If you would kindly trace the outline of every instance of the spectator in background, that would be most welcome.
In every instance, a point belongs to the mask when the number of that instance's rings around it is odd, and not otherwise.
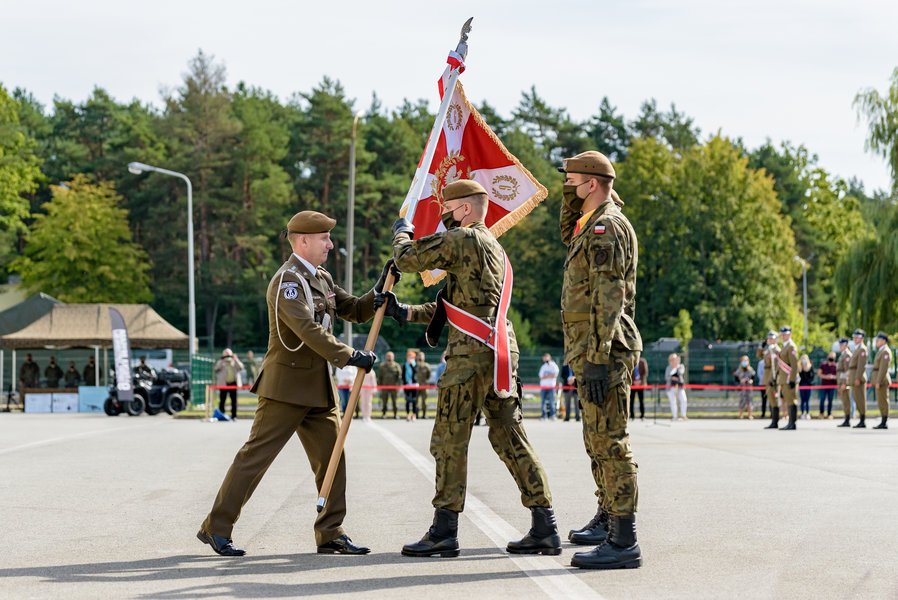
[[[687,398],[684,386],[686,382],[685,371],[685,367],[681,364],[679,355],[675,353],[669,354],[669,363],[665,371],[665,377],[666,389],[671,409],[671,416],[672,420],[689,420],[686,414],[687,410]]]
[[[82,377],[85,386],[96,386],[96,368],[94,356],[90,356],[88,362],[84,368],[82,372]]]
[[[81,377],[75,365],[74,361],[71,361],[68,369],[64,375],[64,380],[65,388],[71,389],[72,388],[76,388],[80,385]]]
[[[831,386],[830,389],[821,388],[819,391],[820,407],[819,419],[833,419],[832,414],[832,406],[838,381],[836,355],[834,352],[830,352],[825,361],[821,362],[817,372],[820,379],[821,386]]]
[[[353,383],[358,370],[357,368],[348,365],[341,368],[337,368],[335,372],[335,378],[340,399],[340,405],[341,415],[345,415]],[[359,408],[357,405],[356,409],[357,417]]]
[[[426,415],[427,399],[428,395],[426,386],[428,385],[431,374],[431,369],[430,365],[426,363],[426,358],[424,352],[418,352],[416,360],[416,381],[419,387],[417,393],[416,400],[421,419],[426,419]]]
[[[762,411],[761,418],[765,418],[766,414],[767,400],[767,390],[763,383],[764,372],[765,368],[764,363],[763,352],[766,348],[766,342],[764,342],[758,352],[759,358],[757,365],[756,373],[758,384],[763,387],[760,392],[761,400],[761,407]]]
[[[442,375],[446,368],[446,352],[444,351],[441,357],[441,361],[436,367],[436,371],[435,380],[438,381]]]
[[[377,377],[379,385],[388,387],[389,389],[381,389],[382,411],[382,418],[386,419],[388,408],[388,400],[392,401],[393,418],[397,419],[397,401],[398,391],[397,387],[402,384],[402,368],[395,360],[395,356],[393,352],[387,352],[384,357],[384,361],[379,368]]]
[[[363,421],[367,422],[371,421],[372,402],[375,391],[378,384],[374,369],[367,372],[363,381],[363,385],[360,396],[361,412]]]
[[[216,386],[225,386],[231,389],[220,389],[220,395],[219,410],[225,414],[226,399],[229,395],[231,398],[231,414],[232,420],[237,420],[237,388],[242,385],[240,373],[244,368],[243,364],[228,347],[223,352],[221,357],[214,366],[214,372],[216,376]]]
[[[49,388],[59,388],[59,383],[63,376],[63,371],[56,362],[55,356],[51,356],[48,367],[45,370],[46,386]]]
[[[40,369],[36,362],[33,361],[31,352],[26,354],[26,359],[21,366],[19,376],[21,388],[35,388],[38,386],[40,377]]]
[[[246,365],[247,385],[252,386],[257,378],[259,366],[254,355],[254,352],[250,350],[246,354]]]
[[[641,356],[634,369],[633,374],[633,383],[631,388],[630,403],[630,415],[631,419],[635,420],[635,399],[638,394],[639,398],[640,419],[644,420],[645,409],[644,396],[644,390],[640,387],[647,385],[648,379],[648,364],[644,356]]]
[[[417,369],[416,352],[414,349],[408,349],[402,371],[405,400],[406,417],[407,421],[412,421],[416,420],[417,410],[417,385],[416,373]]]
[[[743,355],[740,359],[740,365],[734,372],[734,379],[737,385],[742,386],[739,392],[739,419],[743,419],[743,411],[747,410],[749,420],[753,419],[750,387],[754,383],[755,371],[750,365],[749,356]]]
[[[551,355],[547,353],[542,356],[542,364],[539,370],[540,388],[542,409],[541,414],[541,420],[549,419],[554,421],[556,418],[556,395],[557,381],[559,374],[559,370],[558,366],[552,359]]]
[[[574,410],[576,415],[576,421],[580,422],[580,411],[578,394],[576,388],[576,379],[572,368],[568,364],[564,364],[561,371],[562,386],[565,386],[563,393],[565,412],[564,421],[570,421],[571,411]]]
[[[799,384],[800,406],[801,419],[810,419],[810,402],[811,390],[810,388],[813,384],[815,376],[811,360],[807,354],[802,354],[799,360]]]

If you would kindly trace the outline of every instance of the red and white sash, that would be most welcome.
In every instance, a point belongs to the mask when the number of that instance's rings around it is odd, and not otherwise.
[[[448,322],[454,327],[469,336],[481,342],[494,351],[494,379],[493,386],[496,393],[502,398],[511,396],[516,387],[513,377],[507,322],[507,315],[511,299],[513,284],[513,273],[511,264],[506,254],[504,256],[505,274],[495,320],[495,327],[491,326],[488,322],[457,307],[444,300]]]
[[[779,365],[781,369],[787,376],[791,375],[792,370],[790,366],[786,362],[779,358],[777,358]]]

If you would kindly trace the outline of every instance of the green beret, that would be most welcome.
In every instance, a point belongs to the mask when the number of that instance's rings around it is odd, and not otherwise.
[[[599,176],[612,179],[616,177],[615,171],[611,162],[604,154],[596,151],[587,151],[563,160],[563,166],[557,169],[563,173],[578,173]]]
[[[287,233],[312,234],[330,232],[336,224],[336,220],[316,211],[301,211],[293,216],[288,223],[287,228]]]
[[[448,201],[480,194],[486,195],[487,193],[481,184],[473,180],[463,179],[451,183],[445,186],[442,191],[443,201]]]

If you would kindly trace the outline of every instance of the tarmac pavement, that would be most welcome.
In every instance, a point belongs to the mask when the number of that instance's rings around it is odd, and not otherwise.
[[[454,559],[413,559],[399,556],[401,545],[419,539],[432,521],[432,461],[428,452],[431,420],[353,422],[347,449],[349,478],[347,530],[355,542],[373,547],[364,557],[317,555],[312,532],[317,491],[300,443],[291,441],[267,473],[234,530],[235,543],[248,551],[246,558],[220,558],[194,536],[236,451],[247,437],[250,421],[217,423],[157,417],[1,414],[0,419],[0,532],[6,549],[0,570],[0,598],[276,598],[343,595],[355,598],[894,598],[898,597],[898,520],[898,431],[836,429],[837,421],[800,421],[796,432],[765,431],[761,420],[636,421],[631,428],[634,452],[640,466],[638,532],[645,562],[641,570],[581,571],[568,566],[575,547],[566,542],[560,557],[515,557],[504,553],[505,542],[526,532],[530,520],[511,478],[490,447],[484,427],[475,428],[470,451],[468,503],[460,524],[461,557]],[[578,423],[527,421],[526,427],[548,473],[562,534],[585,523],[595,511],[594,489]]]

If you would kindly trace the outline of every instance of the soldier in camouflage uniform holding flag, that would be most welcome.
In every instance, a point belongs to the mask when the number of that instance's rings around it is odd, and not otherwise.
[[[401,303],[389,292],[387,314],[399,322],[431,322],[427,336],[429,342],[434,344],[447,318],[454,325],[449,332],[446,369],[438,382],[438,402],[431,442],[431,451],[436,463],[435,515],[432,526],[420,541],[403,546],[402,554],[408,556],[458,556],[458,515],[465,507],[468,447],[475,417],[481,409],[489,426],[488,436],[493,448],[507,467],[519,488],[523,505],[531,509],[532,527],[522,540],[509,542],[507,549],[510,553],[558,555],[562,552],[546,476],[522,425],[521,390],[516,375],[518,351],[511,325],[507,324],[507,371],[504,376],[495,366],[502,362],[498,351],[459,329],[454,311],[459,310],[488,324],[494,333],[500,329],[502,299],[510,299],[510,266],[498,241],[484,223],[488,202],[486,190],[476,181],[459,180],[444,187],[442,220],[448,230],[412,241],[413,225],[404,219],[395,222],[393,241],[395,264],[401,272],[418,272],[437,269],[445,271],[448,279],[439,302],[409,307]],[[509,379],[510,390],[502,390],[497,381]]]
[[[584,443],[591,461],[599,502],[597,514],[583,529],[570,531],[569,538],[575,544],[599,544],[592,551],[576,553],[571,564],[576,567],[599,569],[641,567],[641,552],[636,539],[635,514],[637,507],[637,466],[633,459],[627,430],[630,390],[633,372],[642,348],[641,336],[634,322],[638,243],[632,226],[620,209],[621,203],[611,196],[615,171],[607,157],[597,151],[588,151],[566,160],[560,171],[566,174],[560,224],[562,241],[568,248],[561,299],[566,359],[574,371],[582,401]]]

